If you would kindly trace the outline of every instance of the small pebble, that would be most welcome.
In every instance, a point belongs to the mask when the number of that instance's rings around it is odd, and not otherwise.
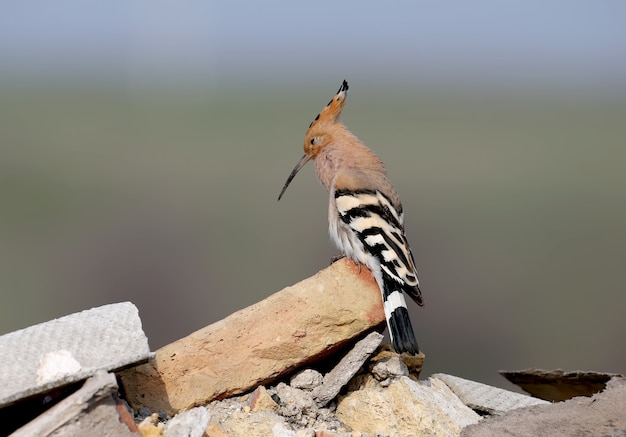
[[[142,420],[152,415],[152,411],[148,408],[146,407],[142,407],[138,410],[137,415],[137,419]]]
[[[295,374],[290,380],[290,386],[294,388],[308,390],[312,390],[316,387],[320,386],[323,381],[323,377],[321,373],[316,371],[312,369],[306,369],[302,371]]]
[[[170,417],[166,411],[164,410],[162,410],[158,412],[158,416],[161,421],[166,421],[170,419]]]
[[[382,381],[386,379],[401,376],[407,376],[409,372],[407,367],[399,356],[392,356],[380,360],[372,367],[371,372],[372,374],[377,380]]]

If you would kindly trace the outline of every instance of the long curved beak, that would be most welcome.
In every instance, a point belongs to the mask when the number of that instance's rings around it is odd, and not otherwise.
[[[296,175],[307,162],[311,159],[310,155],[305,154],[299,161],[293,169],[291,173],[287,179],[278,197],[278,201],[279,201],[289,185]]]

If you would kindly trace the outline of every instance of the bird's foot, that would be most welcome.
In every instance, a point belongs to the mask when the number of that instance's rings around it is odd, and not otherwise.
[[[340,255],[337,255],[332,257],[330,261],[330,265],[331,265],[340,260],[346,257],[345,253]]]

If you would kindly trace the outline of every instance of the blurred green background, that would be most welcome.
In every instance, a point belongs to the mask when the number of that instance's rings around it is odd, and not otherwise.
[[[581,4],[562,1],[534,2],[506,6],[488,1],[448,4],[422,3],[379,5],[323,2],[315,9],[279,2],[256,6],[236,3],[94,2],[79,7],[63,1],[50,5],[4,5],[0,25],[0,334],[95,306],[129,300],[137,305],[153,350],[316,273],[337,253],[327,235],[327,197],[310,164],[298,175],[279,204],[275,198],[299,157],[306,127],[346,78],[352,87],[342,121],[386,162],[390,177],[403,199],[407,232],[420,273],[426,308],[410,307],[420,346],[427,355],[425,374],[445,372],[509,388],[496,370],[533,367],[625,372],[626,192],[626,35],[623,3],[604,1]]]

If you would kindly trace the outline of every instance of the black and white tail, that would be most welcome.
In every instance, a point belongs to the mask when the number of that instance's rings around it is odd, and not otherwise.
[[[405,292],[421,307],[423,302],[413,258],[404,231],[402,207],[377,190],[336,190],[334,196],[339,218],[342,224],[334,228],[331,221],[331,235],[346,254],[357,262],[363,263],[372,271],[381,291],[386,318],[393,346],[397,353],[407,352],[416,355],[419,350],[409,316],[404,294]]]
[[[394,349],[399,353],[407,352],[413,354],[419,353],[419,349],[409,315],[408,310],[404,296],[401,290],[400,284],[383,271],[382,276],[383,287],[381,291],[383,298],[383,303],[387,324]]]

